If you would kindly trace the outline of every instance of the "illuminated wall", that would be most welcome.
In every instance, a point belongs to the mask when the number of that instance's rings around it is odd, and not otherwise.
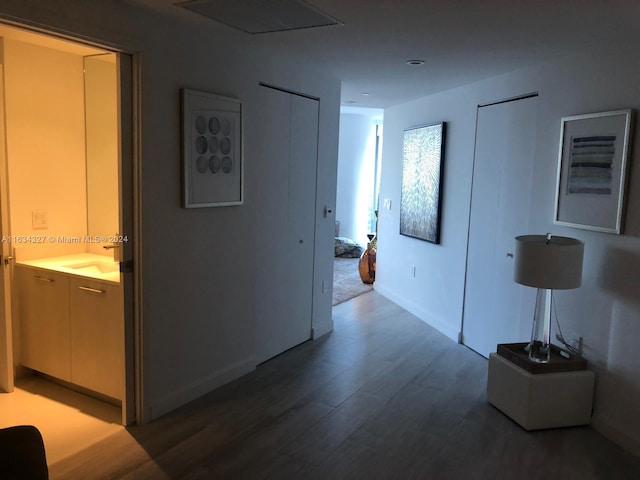
[[[30,239],[25,243],[15,243],[18,259],[44,257],[84,251],[84,245],[49,241],[49,237],[67,236],[72,237],[85,235],[87,230],[86,192],[83,63],[82,56],[58,51],[5,38],[5,81],[8,169],[9,177],[11,234],[15,242]],[[48,228],[33,228],[33,210],[46,212]]]

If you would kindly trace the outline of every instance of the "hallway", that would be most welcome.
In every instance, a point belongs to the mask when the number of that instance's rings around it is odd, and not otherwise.
[[[487,403],[485,394],[487,361],[464,346],[458,345],[374,291],[334,307],[335,331],[319,340],[307,342],[259,366],[255,371],[150,424],[120,431],[51,468],[51,478],[210,479],[401,479],[499,479],[503,478],[632,479],[640,478],[640,460],[623,451],[589,427],[559,429],[527,433]]]

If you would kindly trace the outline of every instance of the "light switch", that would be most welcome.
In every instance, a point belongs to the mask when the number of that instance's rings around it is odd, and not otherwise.
[[[389,210],[391,210],[391,199],[384,199],[383,202],[383,208]]]
[[[36,210],[32,210],[32,229],[48,229],[48,213],[46,209],[38,209]]]

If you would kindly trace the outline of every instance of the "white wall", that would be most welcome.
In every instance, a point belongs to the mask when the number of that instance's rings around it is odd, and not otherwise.
[[[55,50],[6,38],[4,42],[7,146],[11,224],[11,234],[16,239],[33,235],[40,238],[53,236],[78,237],[87,234],[83,62],[82,56]],[[84,245],[45,241],[30,243],[14,242],[17,258],[21,260],[83,252]],[[48,221],[47,229],[32,229],[32,210],[46,210]]]
[[[93,237],[108,237],[117,234],[119,230],[119,168],[118,81],[117,66],[114,54],[88,56],[84,60],[84,70],[86,149],[87,221],[87,234]],[[86,246],[88,252],[113,257],[112,251],[105,252],[101,243],[91,243]]]
[[[256,146],[261,127],[255,123],[255,105],[260,81],[320,98],[318,191],[314,280],[314,329],[317,336],[332,329],[330,290],[322,293],[322,282],[330,284],[332,276],[334,217],[323,218],[324,205],[334,206],[335,198],[340,83],[301,63],[289,69],[247,35],[187,13],[171,17],[146,12],[122,2],[73,0],[62,3],[39,0],[11,0],[3,2],[2,13],[16,19],[52,27],[139,54],[141,71],[142,231],[142,261],[143,335],[143,406],[145,419],[154,418],[254,368],[254,324],[253,301],[257,288],[265,294],[279,285],[254,285],[254,265],[261,260],[254,255],[256,242],[275,242],[279,239],[265,239],[253,228],[255,217],[270,214],[262,209],[263,199],[256,194],[260,180],[255,168]],[[181,209],[180,109],[179,94],[180,88],[190,88],[238,98],[244,102],[245,205],[236,207],[192,209]]]
[[[382,210],[380,215],[377,271],[375,288],[454,339],[461,330],[466,249],[476,113],[476,105],[536,91],[540,93],[529,233],[552,233],[580,238],[586,245],[582,287],[576,290],[557,292],[557,311],[566,337],[584,336],[586,357],[597,374],[593,425],[611,438],[636,452],[640,452],[640,417],[637,406],[640,402],[640,323],[639,278],[640,262],[640,176],[637,171],[639,152],[637,148],[632,156],[626,232],[620,236],[558,226],[552,222],[561,116],[628,108],[640,109],[638,90],[640,67],[624,54],[625,49],[615,45],[577,58],[566,59],[501,76],[390,108],[385,111],[385,136],[381,199],[392,199],[392,210]],[[437,121],[448,121],[444,177],[441,245],[435,245],[398,235],[398,223],[400,194],[402,138],[403,128]],[[533,305],[523,305],[522,315],[530,316]],[[411,278],[410,265],[417,265],[417,278]],[[632,135],[637,142],[640,130],[637,126]]]
[[[372,232],[366,227],[374,190],[375,156],[375,124],[380,121],[380,111],[376,109],[343,109],[340,116],[337,192],[335,215],[340,224],[340,236],[350,238],[365,247],[368,240],[366,235]]]

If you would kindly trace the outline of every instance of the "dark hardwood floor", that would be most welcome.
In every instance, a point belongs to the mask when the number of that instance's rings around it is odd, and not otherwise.
[[[528,433],[486,402],[487,360],[465,347],[458,345],[374,291],[334,307],[335,331],[321,339],[305,343],[259,366],[256,371],[154,422],[124,430],[51,467],[51,478],[84,479],[329,479],[640,479],[640,459],[627,453],[589,427],[557,429]]]

